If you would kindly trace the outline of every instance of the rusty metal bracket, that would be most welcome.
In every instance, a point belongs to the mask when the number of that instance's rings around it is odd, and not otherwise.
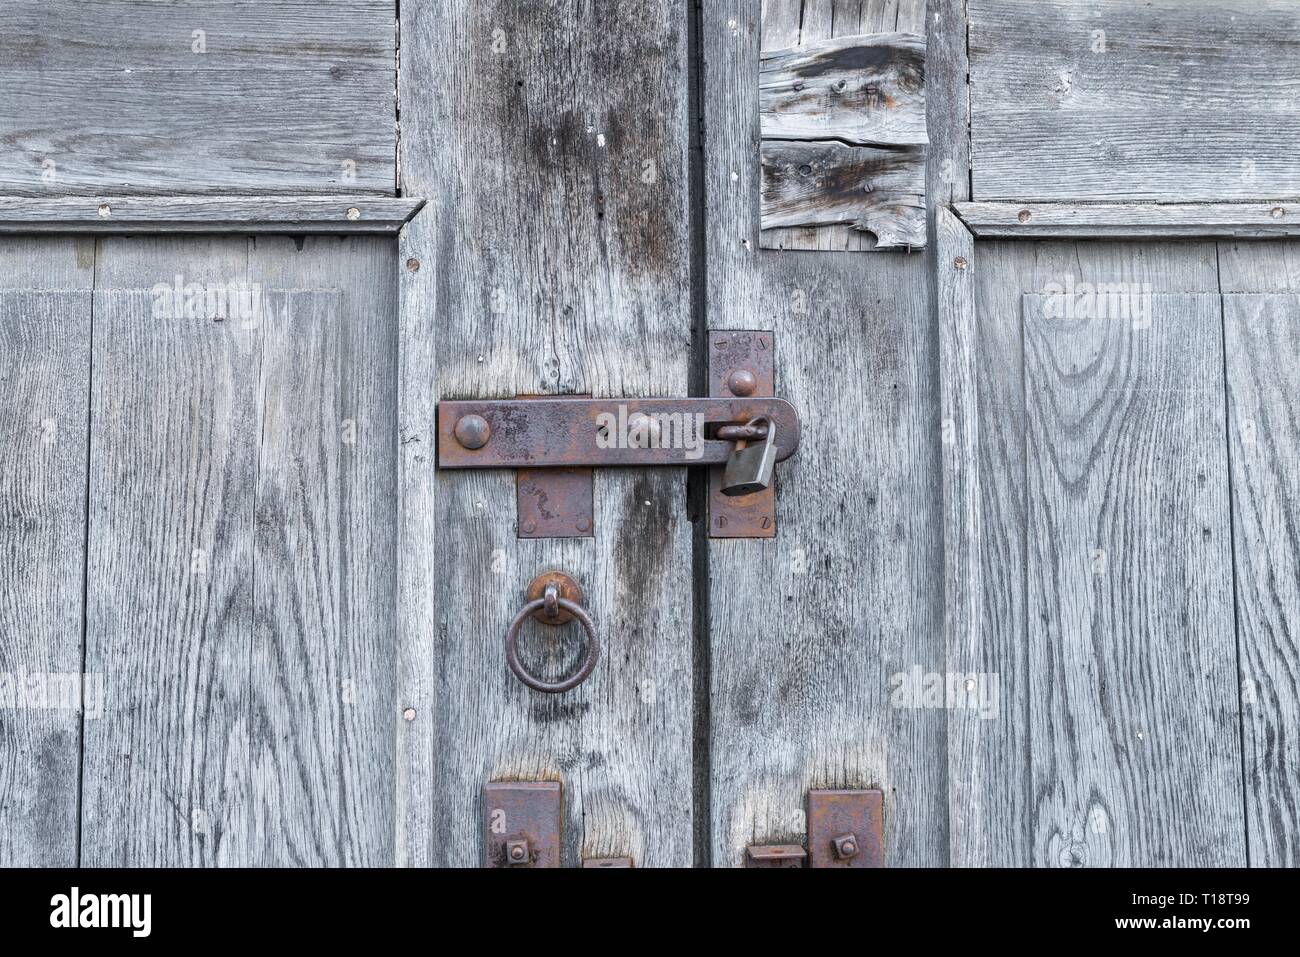
[[[883,793],[879,790],[810,790],[807,795],[807,841],[810,866],[816,868],[884,868],[883,833]]]
[[[562,811],[562,790],[559,782],[494,782],[484,786],[485,842],[485,866],[489,868],[559,868],[561,859]]]
[[[524,539],[593,537],[594,532],[594,480],[591,468],[521,469],[516,471],[517,515],[517,536]],[[521,400],[538,400],[546,396],[517,396]]]
[[[805,850],[801,845],[793,844],[791,845],[752,845],[747,848],[745,867],[750,868],[804,868],[807,855]]]
[[[764,331],[710,331],[709,336],[709,388],[711,397],[766,397],[774,394],[774,335]],[[734,496],[723,494],[724,467],[714,466],[709,472],[709,537],[714,538],[773,538],[776,533],[775,484],[749,494]],[[783,448],[788,441],[781,424],[777,423],[778,448]]]

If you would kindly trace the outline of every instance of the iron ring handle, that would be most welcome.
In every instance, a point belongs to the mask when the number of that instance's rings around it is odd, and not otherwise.
[[[595,668],[599,656],[600,646],[593,620],[584,608],[575,602],[552,594],[527,602],[511,623],[506,634],[506,656],[509,667],[520,681],[537,691],[555,694],[569,691],[587,679]],[[587,636],[587,646],[585,655],[580,667],[573,675],[560,681],[548,682],[536,677],[526,670],[519,659],[518,646],[519,631],[524,621],[539,610],[553,610],[554,605],[573,616],[583,626]],[[548,599],[554,599],[553,605]]]

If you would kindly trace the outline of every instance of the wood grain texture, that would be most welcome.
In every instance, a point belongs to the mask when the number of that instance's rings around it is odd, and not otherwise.
[[[1223,297],[1229,419],[1228,430],[1231,462],[1246,805],[1250,862],[1253,866],[1300,867],[1300,770],[1295,743],[1300,726],[1300,502],[1300,296],[1293,294],[1231,294]]]
[[[976,725],[977,736],[950,742],[950,747],[959,747],[969,775],[983,770],[972,782],[950,781],[950,788],[964,787],[982,805],[953,820],[953,863],[974,866],[1060,866],[1064,861],[1035,851],[1036,801],[1035,770],[1041,741],[1030,734],[1034,710],[1043,708],[1041,693],[1033,691],[1026,589],[1026,511],[1034,503],[1026,498],[1026,430],[1022,295],[1071,284],[1123,282],[1149,286],[1157,293],[1202,292],[1216,288],[1216,252],[1213,244],[1068,243],[978,242],[974,264],[979,424],[979,569],[971,572],[982,588],[978,670],[997,677],[999,719]],[[955,715],[950,716],[950,732],[962,728]],[[1072,854],[1063,863],[1083,863]],[[958,760],[950,758],[950,768],[960,768]]]
[[[141,233],[212,233],[216,232],[301,234],[318,233],[372,233],[395,234],[424,203],[419,199],[366,196],[310,197],[197,197],[189,196],[147,197],[97,196],[72,198],[0,197],[0,233],[44,234],[53,232],[130,234]]]
[[[762,223],[766,248],[781,248],[781,234],[768,236],[772,229],[848,223],[854,230],[870,232],[876,237],[876,249],[924,247],[927,240],[927,214],[925,200],[926,161],[924,149],[887,150],[836,143],[764,140],[761,147],[762,189]]]
[[[689,384],[687,3],[670,0],[612,8],[596,18],[586,4],[446,1],[402,7],[404,192],[429,197],[429,206],[406,227],[401,256],[421,263],[402,279],[399,709],[415,709],[410,722],[399,717],[399,862],[475,866],[482,861],[480,790],[493,779],[563,779],[565,791],[565,866],[588,856],[631,856],[638,866],[687,866],[692,862],[691,531],[683,469],[607,470],[596,474],[594,539],[518,540],[514,475],[509,471],[434,471],[435,399],[591,392],[597,396],[685,395]],[[503,637],[531,577],[554,566],[568,572],[582,585],[603,640],[602,658],[589,680],[565,696],[544,696],[521,685],[504,663]],[[577,655],[579,634],[529,624],[522,641],[526,662],[553,677]]]
[[[894,679],[918,666],[925,672],[943,671],[940,572],[938,401],[926,259],[920,256],[760,255],[753,148],[759,134],[753,79],[761,42],[755,4],[730,0],[703,8],[705,163],[706,314],[710,329],[772,329],[776,337],[776,392],[799,408],[804,427],[799,453],[777,468],[778,538],[768,541],[711,541],[708,546],[711,721],[710,840],[713,867],[741,866],[746,844],[800,841],[804,832],[804,794],[811,787],[884,787],[886,860],[891,866],[940,865],[948,859],[946,778],[944,710],[891,706]],[[808,4],[804,27],[829,30],[852,19],[852,32],[924,31],[925,4],[828,4]],[[774,4],[765,7],[762,43],[777,35]]]
[[[1282,202],[1213,204],[1209,203],[1159,204],[1111,203],[1074,205],[1055,203],[962,203],[955,204],[956,213],[975,235],[982,238],[1050,239],[1054,238],[1149,239],[1240,237],[1245,238],[1285,237],[1300,235],[1300,204]]]
[[[166,5],[138,0],[91,3],[16,0],[0,10],[0,84],[6,105],[0,120],[0,192],[18,195],[216,193],[393,193],[395,184],[395,6],[392,0],[306,4],[298,0],[273,0],[252,5],[221,0]]]
[[[1026,604],[1033,753],[1035,862],[1062,865],[1230,866],[1245,862],[1231,567],[1231,545],[1218,296],[1151,296],[1147,313],[1060,317],[1050,295],[1024,297],[1027,501]]]
[[[772,54],[775,62],[806,64],[807,48],[820,49],[828,41],[868,34],[911,34],[923,37],[926,30],[923,0],[829,0],[761,0],[760,71],[763,54]],[[861,216],[808,215],[807,222],[797,227],[777,227],[764,216],[758,244],[765,249],[869,251],[878,247],[876,234],[846,224],[863,220]],[[914,235],[914,201],[909,196],[897,214],[898,222],[890,232],[894,234]],[[860,174],[861,166],[875,161],[869,150],[859,160],[838,160],[831,171],[847,166],[851,177]],[[915,139],[918,118],[913,101],[908,123],[910,142]],[[915,48],[907,48],[911,86],[916,80]],[[729,29],[737,30],[753,16],[746,11],[742,19],[727,17]],[[765,137],[764,127],[774,121],[764,112],[755,134]],[[761,153],[774,156],[782,144],[762,143]],[[831,89],[830,96],[841,97],[849,91],[850,81],[846,76],[844,94]],[[763,93],[752,108],[762,112]],[[908,99],[924,104],[923,93]],[[886,200],[881,204],[886,213],[894,212]],[[752,91],[742,93],[751,104]],[[800,163],[793,167],[796,174],[801,166],[811,164]],[[918,68],[924,82],[924,63]]]
[[[96,719],[103,704],[97,681],[90,679],[83,704],[82,657],[87,421],[91,305],[89,288],[60,291],[0,291],[0,867],[75,866],[78,854],[77,823],[82,714]],[[14,256],[35,252],[27,244],[10,242],[0,247],[0,265]]]
[[[393,267],[368,272],[393,246],[357,247],[364,240],[332,239],[314,255],[285,240],[261,250],[250,240],[189,238],[182,240],[111,239],[101,242],[94,350],[87,670],[105,673],[109,701],[104,720],[86,726],[82,858],[88,864],[150,865],[383,864],[392,861],[392,742],[387,721],[391,690],[391,514],[384,520],[393,472],[391,376],[393,301],[383,290]],[[273,281],[254,317],[172,316],[152,286],[170,286],[177,273],[197,284]],[[336,292],[299,292],[279,282],[296,274],[309,280],[323,273],[359,293],[351,313]],[[324,259],[311,269],[295,269],[294,257]]]
[[[924,35],[891,33],[839,37],[783,50],[766,50],[761,54],[759,84],[761,133],[765,139],[834,140],[860,145],[922,145],[926,144],[925,63],[926,46]]]
[[[975,200],[1057,201],[1188,201],[1267,200],[1300,196],[1300,164],[1293,146],[1300,128],[1298,53],[1291,40],[1300,28],[1300,9],[1286,0],[1225,0],[1211,4],[1161,0],[1135,5],[1122,0],[969,0]]]

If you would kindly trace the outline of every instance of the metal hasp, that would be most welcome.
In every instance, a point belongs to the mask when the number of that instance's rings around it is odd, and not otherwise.
[[[769,331],[710,331],[709,336],[709,392],[714,397],[752,397],[771,396],[774,392],[774,336]],[[726,468],[714,466],[709,473],[709,537],[714,538],[773,538],[776,533],[775,491],[771,482],[761,489],[742,495],[726,494]],[[783,423],[774,421],[779,442],[775,457],[778,461],[790,453],[798,442],[798,435],[789,436]]]
[[[810,866],[814,868],[884,868],[883,833],[883,793],[879,790],[810,790],[807,795],[807,841]]]
[[[485,866],[489,868],[529,867],[534,868],[559,868],[561,859],[562,811],[562,790],[560,782],[497,782],[484,785],[485,838]]]
[[[747,848],[745,867],[750,868],[804,868],[807,855],[802,845],[794,845],[752,845]]]

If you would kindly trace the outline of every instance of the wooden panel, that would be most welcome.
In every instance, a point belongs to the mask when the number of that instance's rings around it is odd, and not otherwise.
[[[1042,203],[957,203],[955,209],[964,222],[977,237],[1133,239],[1242,237],[1283,237],[1300,235],[1300,203],[1140,204],[1115,203],[1080,205]]]
[[[1300,161],[1293,146],[1300,131],[1300,55],[1291,39],[1300,31],[1300,7],[1289,0],[1225,0],[1213,3],[1161,0],[1136,5],[1124,0],[969,0],[975,200],[1103,201],[1132,200],[1182,201],[1265,200],[1300,196]]]
[[[493,779],[564,779],[566,867],[586,857],[631,856],[637,867],[692,863],[691,526],[681,468],[606,470],[596,475],[593,539],[518,540],[513,472],[434,471],[435,399],[591,392],[597,396],[687,395],[691,353],[688,185],[688,4],[678,0],[622,5],[594,18],[587,4],[446,1],[402,6],[403,104],[402,169],[405,193],[429,197],[429,205],[407,226],[402,243],[401,474],[399,672],[399,755],[399,860],[405,864],[481,864],[480,792]],[[532,576],[554,566],[570,572],[583,587],[605,646],[591,679],[562,697],[527,690],[506,667],[502,638]],[[526,656],[548,646],[550,675],[573,660],[579,639],[572,625],[549,640],[542,625],[529,624],[522,639]]]
[[[1030,717],[1042,700],[1032,696],[1026,600],[1026,479],[1022,293],[1085,283],[1131,283],[1161,293],[1210,290],[1216,287],[1216,251],[1213,244],[1068,243],[977,242],[968,268],[974,277],[976,382],[978,390],[978,481],[979,503],[978,512],[965,518],[973,527],[952,530],[949,541],[977,546],[978,564],[954,568],[952,597],[977,588],[980,605],[966,617],[949,618],[950,626],[978,624],[978,636],[957,644],[966,631],[957,629],[949,638],[950,671],[961,675],[996,676],[999,721],[984,720],[966,710],[949,715],[951,818],[954,864],[977,866],[1059,866],[1063,861],[1033,852],[1035,795],[1031,757]],[[961,522],[966,506],[953,495],[963,487],[945,479],[945,501],[962,510],[946,520]],[[952,434],[954,452],[959,451],[962,425],[955,419]],[[949,598],[945,609],[952,616],[963,609]],[[958,353],[945,360],[950,366],[963,361]]]
[[[1026,606],[1035,806],[1035,863],[1105,866],[1227,866],[1245,862],[1231,568],[1231,545],[1218,296],[1148,296],[1146,310],[1097,309],[1063,319],[1051,295],[1024,297],[1027,502]]]
[[[395,233],[421,206],[423,200],[369,196],[309,197],[95,197],[69,198],[0,197],[0,233],[141,233],[226,232],[249,233]]]
[[[1300,350],[1300,295],[1225,295],[1224,311],[1239,638],[1249,860],[1253,866],[1300,867],[1300,771],[1293,744],[1300,727],[1300,557]]]
[[[82,630],[85,535],[86,454],[91,292],[87,289],[61,292],[0,291],[0,866],[74,866],[77,862],[77,818],[82,716],[97,720],[103,709],[102,684],[95,675],[86,681],[84,710],[82,702]],[[6,243],[0,250],[0,262],[37,251],[23,243]]]
[[[823,144],[820,156],[809,158],[790,153],[798,145],[763,141],[762,148],[764,226],[758,240],[762,248],[868,251],[879,247],[925,245],[918,213],[924,207],[923,148],[900,149],[882,196],[876,197],[874,216],[848,215],[842,209],[856,194],[863,195],[860,183],[864,170],[878,176],[879,151],[847,146],[840,150]],[[923,0],[761,0],[760,89],[765,56],[773,72],[767,83],[788,87],[801,103],[811,82],[814,93],[826,82],[821,72],[827,59],[833,60],[839,45],[827,41],[867,34],[896,34],[880,40],[900,61],[886,84],[898,86],[901,122],[869,124],[871,142],[924,144],[925,96],[915,85],[924,82],[923,44],[902,34],[925,35]],[[759,136],[788,135],[790,130],[811,129],[808,115],[795,127],[774,117],[779,102],[770,90],[759,93]],[[837,136],[848,132],[849,142],[862,142],[868,131],[847,120],[834,125]],[[739,11],[724,22],[735,33],[752,25],[752,10]],[[792,66],[818,77],[805,79],[804,90],[793,91],[793,79],[779,71]],[[849,82],[865,79],[861,67],[845,77],[846,90],[829,92],[832,102],[853,95]],[[810,193],[830,189],[837,203],[810,202]],[[838,179],[847,175],[858,188],[842,189]],[[736,90],[748,107],[752,93],[748,87]],[[782,208],[786,219],[768,218],[769,205],[774,213]],[[786,228],[791,216],[803,223],[796,228]],[[886,231],[878,242],[875,227]],[[911,92],[906,98],[900,95],[904,86]],[[794,105],[788,98],[781,106]]]
[[[393,281],[391,268],[364,276],[340,266],[341,252],[300,251],[287,239],[260,250],[248,240],[114,240],[103,240],[95,314],[87,669],[105,671],[110,705],[104,720],[86,728],[83,806],[84,863],[144,865],[383,864],[392,860],[391,735],[391,550],[392,398],[382,384],[392,378],[392,294],[363,292],[357,304],[337,293],[293,291],[285,279],[318,279],[321,272],[358,289]],[[185,284],[263,283],[259,311],[215,321],[206,313],[177,315],[152,286],[171,287],[178,273]],[[381,243],[351,249],[359,268],[394,249]],[[333,239],[330,247],[368,242]]]
[[[0,192],[25,195],[227,192],[393,193],[395,184],[394,4],[392,0],[310,3],[299,0],[273,0],[252,5],[226,0],[171,4],[134,0],[87,3],[10,0],[0,12],[0,86],[6,93],[0,136]]]
[[[751,3],[729,0],[703,8],[703,49],[706,318],[709,328],[772,329],[777,337],[776,391],[799,408],[804,430],[798,454],[777,468],[778,537],[767,541],[709,541],[705,616],[710,638],[704,673],[710,732],[708,842],[713,866],[741,866],[748,843],[791,843],[804,834],[804,795],[809,788],[882,787],[885,793],[885,854],[891,866],[940,865],[948,860],[946,777],[944,709],[891,705],[904,675],[942,671],[941,576],[936,387],[927,262],[923,256],[774,256],[758,253],[753,146],[759,129],[752,96],[761,35]],[[807,29],[852,18],[852,33],[881,29],[924,32],[925,4],[809,4],[802,19]],[[792,44],[778,35],[773,4],[768,5],[762,43]]]

